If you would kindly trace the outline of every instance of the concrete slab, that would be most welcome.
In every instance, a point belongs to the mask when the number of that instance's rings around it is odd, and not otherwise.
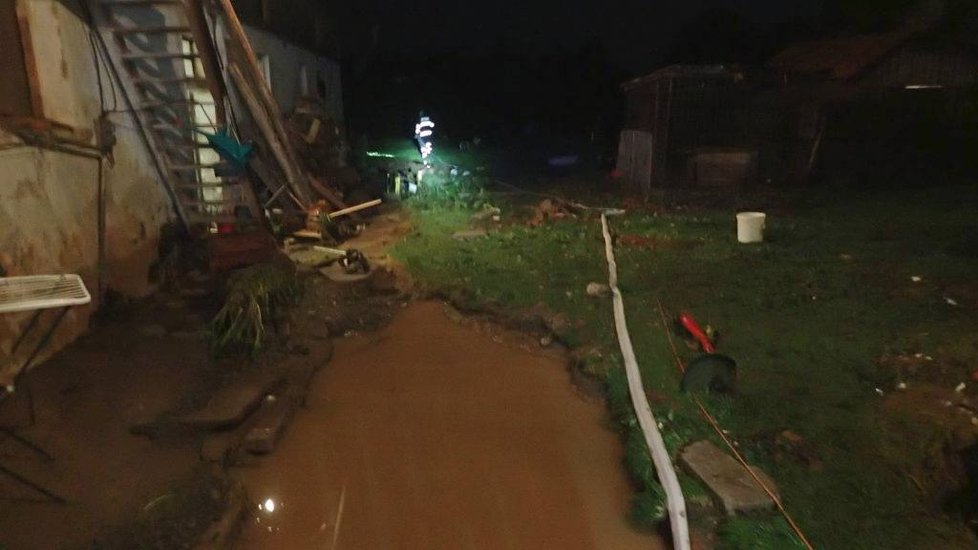
[[[217,391],[203,408],[178,418],[179,423],[197,430],[210,431],[225,429],[238,425],[260,406],[265,396],[282,384],[283,378],[277,378],[271,381],[265,380],[242,380],[231,384]]]
[[[775,504],[746,470],[737,461],[710,442],[703,440],[687,446],[680,455],[680,463],[705,484],[719,501],[725,513],[730,515],[773,508]],[[751,468],[777,496],[777,486],[765,473],[756,468]]]
[[[254,416],[253,422],[244,440],[244,449],[254,454],[268,454],[274,451],[276,445],[292,418],[295,406],[289,399],[278,398],[273,401],[267,401]]]

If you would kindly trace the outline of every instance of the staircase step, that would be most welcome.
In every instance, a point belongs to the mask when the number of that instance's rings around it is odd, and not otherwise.
[[[220,182],[207,182],[192,184],[177,184],[178,189],[191,190],[212,189],[223,188],[232,189],[240,186],[245,183],[241,181],[224,181]]]
[[[165,5],[182,5],[184,0],[100,0],[100,3],[106,6],[142,6]]]
[[[193,144],[188,142],[183,147],[163,146],[162,148],[168,155],[173,154],[177,154],[192,155],[196,154],[196,151],[204,149],[215,149],[215,147],[209,144],[199,143]]]
[[[188,145],[184,148],[163,147],[163,151],[167,154],[169,158],[177,158],[172,155],[184,155],[191,156],[196,155],[198,150],[205,150],[216,149],[212,146],[203,144],[199,144],[199,146]]]
[[[196,54],[191,54],[167,52],[152,52],[148,53],[130,53],[122,55],[122,59],[126,61],[153,60],[184,59],[190,60],[193,59],[199,59],[200,56]]]
[[[214,106],[216,102],[202,102],[194,100],[185,99],[183,100],[178,100],[154,102],[148,102],[140,104],[137,108],[144,109],[157,109],[183,105],[192,106],[202,106],[207,107]]]
[[[136,27],[115,26],[108,29],[118,35],[147,34],[191,33],[191,28],[186,26],[158,26]]]
[[[155,130],[164,130],[177,129],[177,130],[186,129],[183,127],[179,127],[172,123],[157,122],[150,125],[151,128]],[[194,124],[194,128],[216,128],[219,126],[216,124]]]
[[[228,163],[222,162],[216,163],[186,164],[172,164],[168,163],[167,166],[170,170],[179,171],[195,171],[201,169],[209,169],[228,166]]]
[[[172,78],[132,78],[131,82],[138,85],[143,86],[151,84],[166,84],[189,83],[194,83],[203,86],[207,85],[206,79],[195,77],[174,77]]]

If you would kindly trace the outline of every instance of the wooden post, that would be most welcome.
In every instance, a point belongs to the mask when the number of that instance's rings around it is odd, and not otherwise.
[[[296,167],[291,163],[271,125],[269,117],[262,107],[251,86],[237,65],[232,62],[227,66],[237,89],[240,93],[267,143],[272,151],[273,155],[284,173],[289,187],[301,197],[296,191],[295,185],[296,177]]]
[[[18,25],[23,53],[24,64],[29,86],[31,109],[33,116],[40,119],[45,118],[37,65],[26,6],[23,0],[17,0],[15,7],[15,13]]]
[[[269,87],[270,83],[266,82],[259,66],[257,57],[248,39],[232,5],[230,0],[218,0],[227,19],[231,38],[238,45],[246,60],[245,64],[251,80],[256,83],[255,87],[259,93],[258,97],[264,105],[264,109],[286,157],[294,167],[299,167],[298,156],[292,148],[282,120],[282,115]],[[297,171],[294,190],[299,198],[306,203],[310,203],[308,190],[309,182],[302,170]]]
[[[186,0],[188,18],[197,52],[201,59],[204,73],[208,88],[215,102],[215,109],[218,124],[223,124],[227,121],[224,100],[226,96],[226,85],[222,76],[216,48],[212,41],[204,13],[202,0]]]

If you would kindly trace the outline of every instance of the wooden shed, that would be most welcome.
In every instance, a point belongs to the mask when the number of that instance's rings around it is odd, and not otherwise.
[[[653,188],[672,186],[738,186],[751,182],[755,177],[758,159],[757,149],[746,144],[744,116],[751,102],[744,73],[739,69],[723,65],[673,65],[623,84],[626,101],[625,125],[620,137],[617,168],[635,192],[647,197]]]

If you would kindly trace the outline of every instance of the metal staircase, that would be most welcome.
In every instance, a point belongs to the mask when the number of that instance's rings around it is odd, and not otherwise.
[[[120,83],[137,120],[140,131],[173,200],[178,215],[190,233],[198,236],[214,230],[217,224],[234,223],[244,217],[257,220],[261,214],[252,188],[245,174],[228,173],[232,167],[225,163],[200,131],[211,133],[223,125],[223,109],[212,93],[215,82],[221,82],[221,74],[206,74],[204,61],[197,47],[201,40],[211,41],[199,24],[195,33],[193,9],[187,0],[88,0],[90,12]]]

